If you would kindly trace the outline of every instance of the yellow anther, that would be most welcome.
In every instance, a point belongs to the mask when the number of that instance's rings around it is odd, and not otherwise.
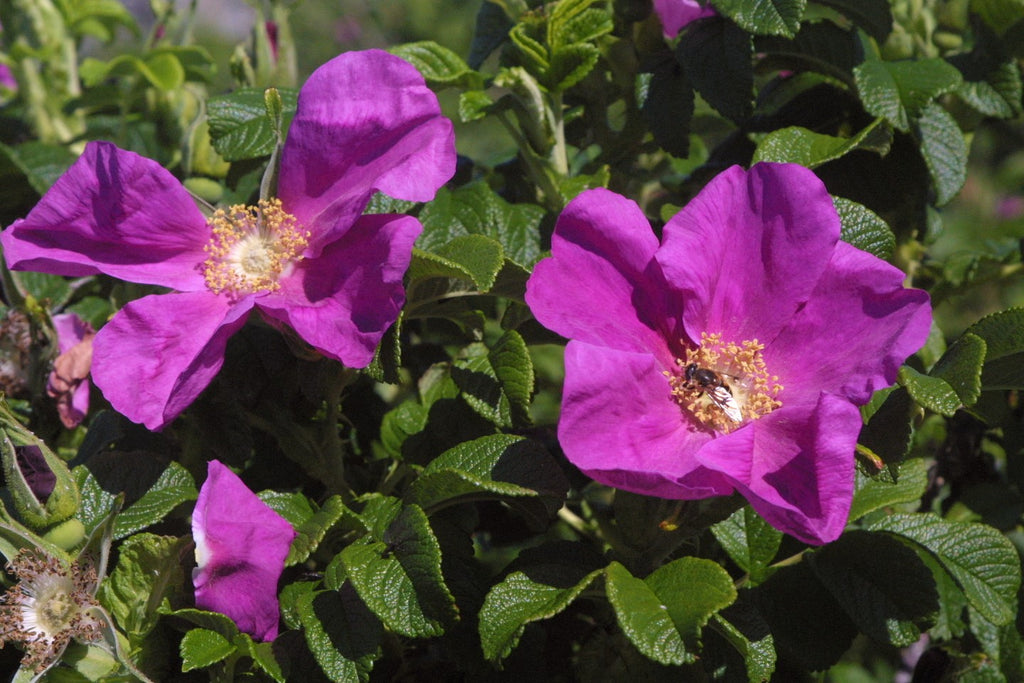
[[[279,199],[261,200],[257,206],[234,205],[226,209],[218,209],[208,221],[212,234],[210,243],[205,247],[208,257],[202,265],[205,282],[213,293],[225,293],[233,297],[251,293],[276,290],[280,288],[280,278],[287,268],[301,259],[311,233],[302,229],[294,217],[283,209]]]
[[[699,347],[686,349],[685,358],[676,358],[677,369],[673,372],[666,371],[673,399],[702,425],[719,433],[727,433],[782,406],[778,397],[783,389],[778,376],[768,372],[762,353],[764,346],[755,339],[738,342],[725,342],[720,334],[702,333]]]

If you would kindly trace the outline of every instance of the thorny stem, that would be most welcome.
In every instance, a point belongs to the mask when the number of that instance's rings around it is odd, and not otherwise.
[[[553,170],[562,177],[568,177],[569,173],[568,155],[565,139],[562,93],[560,91],[551,93],[550,113],[553,124],[554,144],[550,154],[550,159]]]
[[[543,193],[546,207],[554,211],[559,211],[563,208],[560,193],[538,158],[533,153],[528,141],[510,120],[504,112],[499,112],[496,117],[513,138],[520,150],[520,156],[524,161],[531,176]]]

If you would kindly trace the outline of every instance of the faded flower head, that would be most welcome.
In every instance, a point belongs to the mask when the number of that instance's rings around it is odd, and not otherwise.
[[[58,413],[64,426],[71,429],[81,423],[88,411],[89,403],[89,383],[88,378],[92,364],[94,331],[90,324],[83,321],[74,313],[67,313],[53,316],[54,327],[57,334],[59,355],[55,360],[47,384],[47,395],[56,399]]]
[[[840,221],[825,187],[811,171],[798,165],[761,163],[746,171],[736,166],[722,173],[665,226],[660,244],[636,203],[601,188],[582,193],[562,211],[552,239],[552,257],[538,263],[527,287],[527,301],[540,323],[570,339],[565,352],[566,376],[558,436],[568,458],[594,480],[629,491],[672,499],[698,499],[740,492],[770,524],[808,543],[825,543],[838,537],[847,521],[854,485],[854,452],[862,421],[858,408],[877,390],[892,384],[903,361],[924,343],[932,321],[927,293],[903,287],[904,274],[886,262],[839,240]]]
[[[416,218],[403,215],[362,215],[377,190],[397,199],[426,202],[454,174],[456,158],[452,123],[442,116],[438,100],[412,65],[381,50],[344,53],[316,70],[299,91],[297,109],[282,149],[276,197],[264,197],[255,206],[235,205],[205,217],[181,183],[157,163],[105,142],[92,142],[26,218],[17,221],[0,235],[9,267],[72,276],[102,273],[123,280],[166,287],[174,291],[129,302],[95,336],[91,378],[116,410],[152,429],[162,428],[194,401],[222,367],[228,339],[245,324],[250,312],[257,309],[270,325],[290,329],[323,355],[353,367],[366,367],[386,330],[394,323],[405,300],[402,279],[411,259],[412,246],[422,227]]]
[[[192,527],[197,565],[193,573],[196,604],[199,608],[222,613],[231,618],[241,631],[248,633],[258,640],[269,641],[277,637],[279,616],[277,585],[292,541],[296,535],[294,528],[246,487],[240,478],[220,462],[212,460],[208,465],[208,477],[201,488],[192,517]]]
[[[28,387],[28,369],[31,357],[32,335],[31,323],[26,313],[10,307],[0,320],[0,391],[9,398],[21,395]]]
[[[57,660],[72,639],[82,642],[91,642],[100,639],[103,626],[92,610],[100,606],[92,595],[98,581],[93,567],[82,568],[77,562],[67,566],[35,549],[24,549],[7,564],[7,570],[17,576],[18,582],[0,598],[0,646],[14,642],[25,651],[21,666],[41,672]]]

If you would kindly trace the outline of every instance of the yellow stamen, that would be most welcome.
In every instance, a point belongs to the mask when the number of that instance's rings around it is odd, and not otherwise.
[[[781,407],[782,403],[778,398],[783,389],[778,376],[769,374],[762,353],[764,346],[757,339],[747,340],[737,343],[723,341],[721,334],[702,333],[699,347],[686,349],[685,358],[676,358],[677,371],[663,373],[668,377],[673,399],[702,425],[719,433],[728,433]],[[686,370],[691,367],[711,371],[722,384],[715,401],[714,389],[688,378]],[[721,405],[723,398],[728,401],[734,415]]]
[[[257,206],[234,205],[226,209],[218,209],[208,221],[212,234],[211,242],[205,247],[208,257],[202,266],[207,287],[214,293],[226,293],[234,297],[250,293],[278,290],[280,278],[293,263],[299,260],[308,243],[310,233],[302,228],[291,214],[284,211],[278,199],[260,200]]]

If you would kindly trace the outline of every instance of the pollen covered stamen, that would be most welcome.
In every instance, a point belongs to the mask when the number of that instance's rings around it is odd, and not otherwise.
[[[291,214],[284,211],[278,199],[260,199],[257,206],[234,205],[226,209],[219,209],[207,220],[212,232],[211,242],[204,248],[208,255],[202,267],[207,286],[214,293],[225,293],[235,296],[264,291],[274,291],[280,288],[279,279],[289,266],[299,260],[308,243],[310,233],[302,228]]]
[[[92,594],[97,581],[96,570],[90,566],[84,568],[76,562],[66,567],[54,558],[35,550],[23,550],[6,565],[8,570],[18,578],[18,582],[0,597],[0,647],[9,642],[18,644],[26,651],[21,665],[37,672],[43,671],[58,658],[72,639],[87,643],[97,640],[102,636],[102,626],[94,612],[101,607]]]
[[[669,380],[673,399],[702,425],[721,433],[727,433],[780,407],[783,403],[777,398],[783,389],[778,377],[768,372],[762,353],[764,346],[755,339],[739,342],[725,342],[720,334],[702,333],[699,347],[686,349],[685,358],[676,358],[677,371],[665,373]]]

